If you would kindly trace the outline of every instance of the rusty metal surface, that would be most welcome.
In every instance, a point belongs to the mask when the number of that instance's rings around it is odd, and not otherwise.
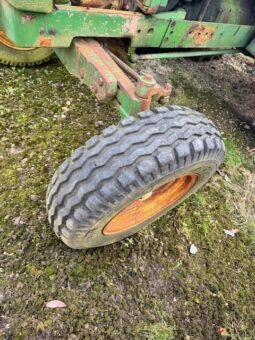
[[[195,23],[197,24],[192,25],[184,37],[184,39],[189,39],[191,38],[193,42],[196,46],[199,46],[207,44],[213,37],[215,32],[217,31],[217,27],[215,26],[208,26],[210,25]]]
[[[74,5],[81,6],[89,8],[89,7],[96,8],[112,9],[119,10],[123,7],[123,0],[74,0],[72,2]]]
[[[122,11],[109,9],[91,8],[64,5],[56,6],[56,10],[49,14],[39,14],[19,11],[15,9],[5,0],[1,0],[0,22],[7,36],[19,47],[69,47],[73,38],[78,37],[131,38],[131,47],[138,47],[186,48],[215,48],[220,49],[241,48],[245,48],[255,34],[255,26],[250,26],[215,23],[206,23],[170,18],[163,13],[151,16],[146,15],[136,12]]]
[[[67,49],[55,49],[56,53],[71,74],[77,77],[89,87],[99,100],[101,100],[115,95],[117,90],[117,81],[110,70],[105,65],[105,61],[108,55],[94,39],[86,39],[86,41],[82,39],[75,39],[73,42],[71,47]]]
[[[121,69],[125,72],[131,77],[135,80],[137,80],[137,82],[140,78],[139,74],[135,71],[129,66],[119,58],[115,55],[109,50],[108,51],[108,52],[112,58]]]
[[[167,85],[164,87],[159,86],[156,82],[150,75],[140,76],[127,65],[117,57],[113,55],[110,51],[108,52],[101,46],[99,42],[91,38],[83,39],[76,38],[73,42],[71,47],[67,49],[61,48],[55,50],[58,56],[70,73],[74,75],[87,85],[100,101],[108,97],[118,96],[120,111],[125,116],[149,109],[151,104],[152,98],[158,100],[162,97],[168,97],[171,91],[171,86]],[[132,76],[135,81],[132,81],[125,72]]]
[[[40,14],[29,12],[20,11],[11,6],[6,0],[0,0],[0,22],[3,29],[7,35],[17,46],[24,47],[69,47],[74,37],[86,37],[125,38],[134,36],[137,32],[140,21],[143,15],[139,13],[109,9],[80,7],[76,6],[62,5],[57,5],[52,13],[46,14]]]

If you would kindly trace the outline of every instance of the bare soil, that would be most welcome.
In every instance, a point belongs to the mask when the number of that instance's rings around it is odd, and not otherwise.
[[[253,132],[255,99],[254,60],[239,54],[207,62],[187,60],[155,61],[139,64],[138,68],[152,72],[160,82],[172,80],[175,87],[170,103],[188,106],[203,112],[214,121],[222,132],[227,150],[226,162],[207,185],[181,205],[133,237],[106,247],[84,251],[76,251],[69,249],[57,239],[48,224],[45,209],[45,195],[48,183],[55,170],[68,155],[93,135],[98,134],[103,128],[118,122],[119,118],[111,103],[99,104],[87,88],[69,75],[56,59],[44,66],[31,69],[19,69],[0,66],[0,173],[0,339],[169,339],[217,339],[226,333],[225,339],[255,339],[255,221],[254,217],[255,205],[255,136]],[[46,303],[54,299],[62,300],[67,306],[61,309],[48,309]],[[223,230],[239,229],[235,237],[227,236]],[[199,249],[195,256],[189,253],[191,242]]]
[[[213,96],[227,104],[230,110],[240,118],[242,125],[248,125],[247,129],[255,127],[255,59],[240,53],[235,55],[227,55],[206,61],[200,61],[200,58],[174,60],[162,61],[155,60],[145,63],[144,67],[156,77],[159,82],[168,81],[170,72],[174,83],[177,77],[183,78],[183,82],[199,92],[211,92]]]

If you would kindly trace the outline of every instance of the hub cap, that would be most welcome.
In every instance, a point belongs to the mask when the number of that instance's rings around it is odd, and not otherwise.
[[[104,235],[111,235],[120,233],[129,229],[133,228],[146,221],[158,215],[166,209],[175,203],[189,192],[196,183],[199,177],[195,174],[191,174],[180,177],[175,180],[165,184],[157,188],[146,194],[139,199],[133,202],[121,211],[104,227],[103,232]]]

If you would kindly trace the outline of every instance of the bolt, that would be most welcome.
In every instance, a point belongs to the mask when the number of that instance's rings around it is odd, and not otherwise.
[[[156,83],[155,79],[149,74],[145,74],[140,76],[140,81],[143,86],[146,86],[151,87],[155,85]]]
[[[139,61],[139,56],[137,54],[133,54],[131,55],[130,56],[130,61],[133,63],[137,63],[138,59]]]
[[[153,77],[149,74],[145,74],[144,76],[144,80],[149,81],[154,80]]]
[[[159,98],[159,103],[162,105],[164,105],[168,103],[169,101],[169,96],[163,96]]]
[[[104,84],[104,82],[102,78],[99,78],[98,83],[101,88]]]

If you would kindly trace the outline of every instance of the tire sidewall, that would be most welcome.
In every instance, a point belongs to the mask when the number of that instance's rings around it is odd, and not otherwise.
[[[75,240],[75,248],[87,248],[98,247],[117,242],[136,233],[145,226],[151,223],[178,205],[204,185],[215,172],[219,164],[214,160],[206,160],[197,162],[184,167],[176,169],[168,174],[163,174],[153,181],[133,192],[125,198],[118,202],[120,203],[111,208],[111,214],[104,214],[104,217],[99,220],[90,231],[79,237],[79,242],[80,246],[77,247],[77,237]],[[122,210],[134,201],[138,199],[145,194],[160,186],[165,184],[178,178],[190,174],[198,174],[198,179],[195,185],[181,198],[156,215],[142,223],[130,229],[113,235],[104,235],[103,230],[107,223]],[[68,240],[61,236],[62,240],[70,246],[74,248],[74,244],[72,244],[72,240]]]
[[[14,65],[24,65],[35,64],[39,63],[39,64],[45,60],[47,60],[53,53],[52,49],[48,48],[38,48],[30,49],[25,51],[17,50],[14,48],[9,47],[4,45],[5,44],[0,43],[0,61],[7,64]]]

